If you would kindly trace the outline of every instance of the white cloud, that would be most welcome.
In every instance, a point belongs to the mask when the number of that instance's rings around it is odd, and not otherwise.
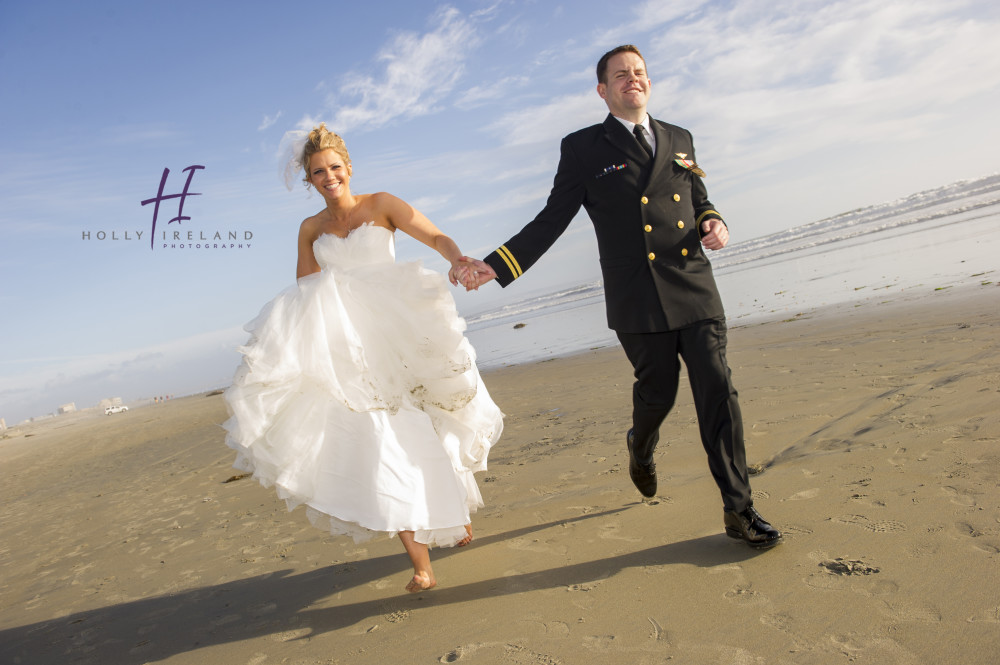
[[[399,33],[375,58],[385,67],[379,76],[352,73],[346,76],[336,91],[327,95],[326,104],[331,112],[333,129],[340,132],[383,126],[398,118],[416,117],[435,112],[454,89],[463,71],[466,55],[479,41],[475,28],[456,9],[446,8],[437,13],[433,19],[437,24],[433,30],[421,35],[410,32]]]
[[[898,143],[920,140],[940,131],[946,117],[966,102],[1000,85],[1000,51],[993,36],[1000,26],[996,20],[970,20],[955,11],[962,6],[928,2],[890,3],[876,6],[866,2],[808,3],[788,13],[766,2],[750,0],[730,4],[725,11],[709,11],[653,39],[646,53],[654,83],[651,113],[692,127],[697,137],[715,139],[734,169],[744,168],[750,154],[756,169],[830,149],[871,149],[874,143]],[[725,39],[705,39],[704,35],[724,35]]]
[[[273,126],[282,115],[283,113],[282,111],[278,111],[275,115],[271,116],[265,115],[260,125],[258,126],[257,131],[263,131]]]
[[[445,195],[418,197],[409,202],[412,207],[418,210],[426,215],[430,215],[436,212],[446,210],[448,205],[452,198],[452,195],[444,194]]]
[[[450,224],[467,221],[471,219],[478,219],[488,216],[492,217],[498,213],[512,211],[531,203],[541,209],[550,190],[552,184],[543,178],[538,178],[534,182],[519,186],[498,191],[495,199],[482,202],[468,208],[455,210],[446,216]],[[524,224],[531,219],[523,219]]]
[[[470,15],[471,18],[476,19],[492,19],[498,15],[500,7],[504,4],[502,0],[494,3],[488,7],[473,11]]]
[[[636,18],[631,27],[639,29],[648,29],[652,26],[658,27],[682,17],[690,15],[708,3],[708,0],[697,0],[693,1],[683,0],[647,0],[632,10]]]
[[[500,137],[503,145],[508,146],[536,143],[557,144],[561,137],[586,125],[602,121],[607,112],[603,104],[594,90],[560,96],[544,104],[524,108],[505,114],[489,125],[489,130]],[[581,118],[591,119],[591,123],[581,123]]]
[[[466,110],[482,106],[490,102],[503,99],[511,95],[514,90],[523,88],[530,78],[519,75],[505,77],[495,82],[484,85],[470,87],[456,100],[455,105],[458,109]]]

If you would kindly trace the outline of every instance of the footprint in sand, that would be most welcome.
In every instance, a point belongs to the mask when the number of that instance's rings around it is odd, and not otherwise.
[[[451,663],[461,661],[465,654],[465,650],[461,647],[459,647],[438,658],[440,663]]]
[[[844,516],[832,518],[833,521],[854,525],[875,533],[883,533],[905,531],[906,527],[904,523],[890,520],[874,520],[862,515],[848,515]]]
[[[904,447],[896,449],[892,457],[887,458],[888,462],[895,467],[899,468],[904,466],[910,459],[906,456],[907,449]]]
[[[750,583],[736,585],[724,594],[726,598],[741,605],[755,605],[767,602],[767,598],[755,590]]]
[[[1000,623],[1000,606],[996,606],[985,610],[967,619],[967,622],[981,622]]]
[[[811,552],[809,556],[823,572],[809,574],[803,581],[809,586],[817,589],[838,590],[848,589],[870,597],[891,595],[898,591],[898,584],[890,579],[883,579],[879,574],[881,569],[864,560],[841,557],[831,558],[822,551]]]
[[[897,600],[893,602],[886,602],[884,608],[886,614],[891,618],[902,621],[913,622],[938,623],[942,621],[942,615],[935,607],[928,605],[903,602]]]
[[[284,642],[299,641],[304,643],[309,641],[309,636],[312,631],[310,628],[301,628],[293,630],[285,631],[269,635],[267,639],[277,642]]]
[[[961,534],[973,538],[983,537],[984,533],[967,522],[957,522],[955,525],[956,530]]]
[[[982,537],[987,535],[985,532],[966,522],[956,522],[955,527],[959,534],[974,539],[972,545],[976,548],[988,554],[992,555],[1000,553],[1000,548],[995,540]]]
[[[391,623],[400,623],[404,621],[409,618],[410,614],[409,610],[397,610],[392,612],[385,615],[386,620]]]
[[[795,616],[786,613],[762,614],[759,620],[764,625],[772,628],[786,634],[791,640],[797,649],[801,648],[805,648],[812,643],[812,636],[806,637],[800,634],[801,623]]]
[[[828,571],[834,574],[847,576],[854,575],[869,575],[879,573],[879,569],[868,564],[861,560],[850,560],[839,557],[832,560],[821,561],[818,565],[824,568]]]
[[[623,646],[618,640],[617,635],[595,635],[583,637],[583,646],[593,651],[612,651],[619,652]]]
[[[577,591],[588,592],[594,590],[601,582],[596,582],[594,583],[587,583],[573,584],[566,587],[566,591]]]
[[[780,529],[784,537],[804,535],[808,535],[813,533],[813,530],[800,525],[790,524],[783,523]]]
[[[913,545],[907,549],[907,553],[914,558],[924,558],[936,555],[939,552],[940,548],[936,543],[930,542],[922,542]]]
[[[977,542],[975,545],[976,548],[988,554],[993,555],[1000,553],[1000,548],[995,545],[985,542]]]
[[[833,643],[846,654],[860,651],[865,647],[849,635],[842,635],[831,635],[830,638]]]
[[[537,539],[531,539],[519,537],[510,539],[505,542],[505,546],[515,550],[563,555],[569,550],[566,546],[551,546],[542,542]]]
[[[639,536],[627,535],[623,533],[621,525],[617,523],[605,524],[600,527],[599,537],[603,539],[619,540],[629,542],[638,542],[643,539]]]
[[[546,654],[539,653],[518,644],[510,643],[489,643],[485,644],[474,644],[460,646],[440,657],[438,663],[450,663],[459,662],[481,651],[485,651],[483,662],[499,662],[517,665],[562,665],[562,661]]]
[[[543,621],[540,617],[535,616],[520,621],[519,624],[526,626],[532,631],[540,635],[544,635],[564,637],[570,635],[570,628],[568,624],[560,621],[548,622]]]
[[[963,490],[950,486],[945,486],[941,488],[943,492],[950,497],[952,503],[959,505],[970,507],[977,505],[976,499],[971,492]]]

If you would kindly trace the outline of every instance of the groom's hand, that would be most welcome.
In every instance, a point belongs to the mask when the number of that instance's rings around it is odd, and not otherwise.
[[[728,228],[722,220],[716,219],[711,219],[703,222],[701,242],[707,249],[716,250],[724,248],[728,242],[729,238]]]
[[[476,290],[481,286],[497,278],[497,275],[491,266],[483,261],[469,257],[463,256],[460,260],[465,269],[464,274],[460,275],[460,281],[467,291]]]

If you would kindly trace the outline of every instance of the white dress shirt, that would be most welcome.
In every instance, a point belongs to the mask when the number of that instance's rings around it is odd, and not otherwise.
[[[655,136],[651,130],[649,125],[650,119],[647,113],[644,119],[639,125],[643,128],[644,135],[652,148],[655,157],[656,152],[656,140]],[[637,124],[619,117],[613,116],[625,126],[629,133],[633,133],[633,129]]]

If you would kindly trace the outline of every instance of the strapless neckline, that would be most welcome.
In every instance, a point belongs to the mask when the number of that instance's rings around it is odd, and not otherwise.
[[[362,224],[350,230],[346,236],[340,236],[331,232],[326,232],[320,233],[317,237],[316,241],[325,236],[329,236],[337,239],[344,240],[348,239],[359,230],[367,227],[384,229],[386,232],[393,233],[390,229],[375,224],[373,220]]]

